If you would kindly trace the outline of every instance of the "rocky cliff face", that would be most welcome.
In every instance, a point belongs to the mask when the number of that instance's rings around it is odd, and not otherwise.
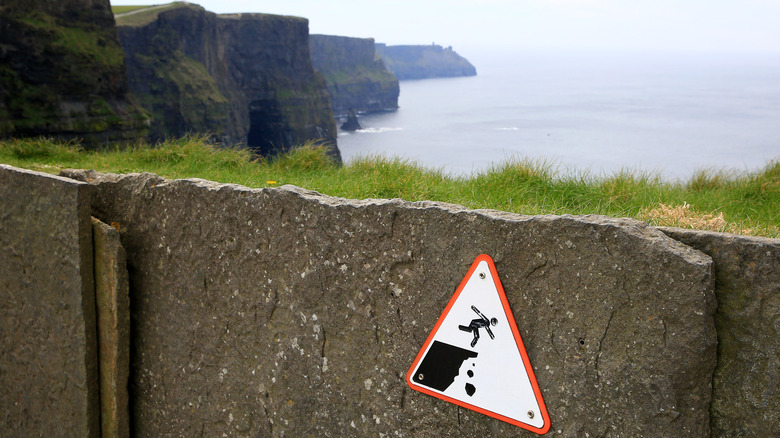
[[[245,135],[248,119],[241,123],[229,123],[230,103],[222,90],[231,88],[227,78],[215,75],[223,80],[221,88],[209,70],[220,69],[221,64],[217,56],[219,44],[216,15],[206,12],[195,5],[175,9],[154,15],[149,12],[143,12],[131,18],[145,20],[127,25],[130,16],[117,18],[119,37],[126,55],[127,73],[131,91],[140,104],[149,111],[152,117],[149,136],[152,141],[183,135],[192,132],[209,132],[219,140],[230,143],[237,142]]]
[[[334,114],[338,116],[345,116],[352,113],[394,110],[398,108],[399,87],[397,78],[385,66],[383,61],[376,56],[374,39],[369,39],[322,35],[310,35],[309,42],[312,62],[316,70],[325,78],[331,98]]]
[[[55,2],[40,0],[4,0],[0,5],[0,137],[50,136],[68,139],[83,139],[83,146],[92,147],[110,142],[134,140],[144,135],[147,118],[141,109],[129,100],[123,55],[117,37],[109,0],[67,0]]]
[[[477,74],[476,69],[472,64],[449,47],[445,48],[437,45],[410,45],[388,46],[384,44],[376,44],[376,51],[390,71],[394,73],[399,80],[444,77],[475,76]]]
[[[259,14],[217,15],[195,5],[180,3],[163,10],[149,8],[145,17],[129,16],[118,19],[120,41],[125,51],[131,91],[152,114],[151,138],[156,139],[196,132],[210,132],[225,144],[244,144],[264,155],[286,151],[309,140],[324,140],[333,145],[333,153],[337,158],[336,128],[324,79],[312,68],[308,44],[308,21],[301,18]]]

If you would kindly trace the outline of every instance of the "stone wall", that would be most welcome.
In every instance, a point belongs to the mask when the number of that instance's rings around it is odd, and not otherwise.
[[[654,228],[637,221],[596,216],[525,216],[429,202],[411,203],[398,200],[355,201],[329,197],[293,187],[254,189],[199,180],[169,181],[151,174],[107,175],[86,171],[67,171],[63,175],[90,184],[91,215],[113,225],[127,254],[132,322],[129,411],[134,434],[145,436],[183,435],[336,436],[452,436],[456,435],[531,436],[530,432],[409,389],[403,376],[474,259],[483,252],[493,257],[549,412],[553,436],[775,436],[778,422],[777,337],[780,241]],[[20,203],[29,185],[2,184],[4,204]],[[3,308],[10,306],[14,282],[0,289]],[[0,182],[21,172],[4,166]],[[23,242],[2,240],[4,246],[23,247]],[[36,174],[41,179],[67,180]],[[5,231],[8,216],[0,216]]]
[[[713,381],[712,427],[714,436],[752,436],[757,437],[780,436],[780,239],[753,238],[717,233],[663,228],[666,234],[709,255],[715,262],[715,288],[718,304],[715,320],[718,336],[718,362]]]
[[[97,345],[96,341],[90,212],[91,207],[89,185],[74,180],[27,171],[0,164],[0,401],[0,436],[54,436],[97,437],[99,430]]]
[[[102,436],[116,438],[129,436],[130,426],[128,403],[129,360],[130,340],[129,287],[125,252],[120,242],[119,233],[116,229],[92,217],[95,290],[95,303],[97,316],[95,329],[98,334],[98,343],[100,378],[100,419]]]

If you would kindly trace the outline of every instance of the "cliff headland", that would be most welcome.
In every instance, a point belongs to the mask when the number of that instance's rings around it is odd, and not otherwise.
[[[476,69],[468,60],[461,56],[450,47],[444,48],[438,45],[402,45],[390,46],[380,43],[376,43],[376,54],[382,59],[389,70],[394,73],[399,80],[447,77],[476,76]]]
[[[154,116],[149,135],[155,140],[195,132],[210,132],[225,144],[245,144],[251,149],[264,155],[286,151],[309,140],[323,140],[332,145],[333,154],[338,157],[336,142],[336,126],[325,81],[312,67],[309,51],[308,21],[302,18],[262,14],[217,15],[191,3],[174,3],[172,8],[150,8],[145,12],[124,15],[117,18],[120,41],[125,52],[130,90]]]
[[[330,95],[334,114],[338,117],[346,116],[351,113],[360,113],[393,110],[398,109],[399,86],[397,78],[386,67],[383,61],[375,54],[375,41],[370,38],[358,38],[324,35],[311,35],[309,40],[312,62],[315,68],[325,79]]]

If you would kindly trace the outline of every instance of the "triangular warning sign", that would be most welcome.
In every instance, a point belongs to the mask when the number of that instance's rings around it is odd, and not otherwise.
[[[413,389],[476,411],[540,434],[546,433],[550,428],[550,419],[532,368],[492,259],[484,253],[476,259],[446,307],[407,373],[407,383]]]

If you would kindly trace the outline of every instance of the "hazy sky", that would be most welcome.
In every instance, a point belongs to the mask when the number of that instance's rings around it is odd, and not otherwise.
[[[485,47],[509,46],[523,48],[595,49],[772,51],[780,54],[780,0],[332,0],[201,0],[196,3],[215,13],[258,12],[308,17],[311,33],[373,38],[389,44],[428,44],[433,42],[467,52]],[[112,5],[162,4],[168,2],[157,0],[111,0]]]

